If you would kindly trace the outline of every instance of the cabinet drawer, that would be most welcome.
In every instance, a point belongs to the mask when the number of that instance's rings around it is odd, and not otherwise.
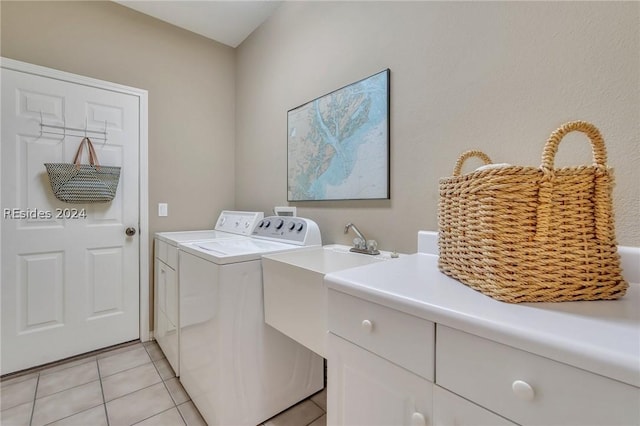
[[[163,262],[175,270],[177,269],[178,257],[178,252],[177,248],[161,240],[155,239],[155,257]]]
[[[404,368],[433,382],[434,362],[434,336],[435,326],[432,322],[410,315],[330,289],[328,293],[328,325],[331,332],[344,338]]]
[[[640,389],[599,375],[482,338],[443,326],[438,324],[436,358],[436,384],[522,425],[538,424],[553,425],[627,425],[640,423]]]

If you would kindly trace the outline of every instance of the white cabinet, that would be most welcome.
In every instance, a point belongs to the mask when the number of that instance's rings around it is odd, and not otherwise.
[[[436,374],[438,385],[522,425],[640,425],[640,389],[635,387],[524,351],[445,326],[437,325]]]
[[[177,279],[177,248],[155,238],[154,301],[154,338],[158,343],[175,373],[179,376],[179,339],[178,318],[178,308],[179,304]]]
[[[378,304],[369,302],[337,291],[329,291],[328,296],[328,325],[331,332],[344,338],[432,382],[434,378],[434,357],[435,323]]]
[[[356,425],[430,425],[438,426],[525,425],[640,425],[640,389],[636,387],[519,349],[471,334],[340,292],[330,288],[328,294],[329,337],[328,342],[328,424],[337,426]]]
[[[640,425],[640,276],[629,274],[630,285],[624,298],[613,301],[526,304],[511,304],[495,301],[439,272],[437,255],[420,253],[395,260],[340,271],[325,276],[328,293],[329,350],[328,415],[330,425],[365,425],[380,417],[388,424],[407,424],[411,410],[419,411],[428,423],[436,426],[529,425]],[[621,249],[625,265],[637,265],[640,261],[640,249]],[[429,397],[424,413],[413,403]]]
[[[420,426],[433,424],[432,409],[434,323],[379,305],[331,290],[328,296],[329,303],[328,374],[328,396],[327,425],[361,425],[374,426],[403,425]]]
[[[425,379],[402,368],[331,333],[328,339],[328,396],[327,425],[405,426],[423,426],[432,424],[432,383]]]
[[[434,426],[516,426],[516,424],[509,421],[504,418],[436,385],[433,392],[434,422]]]

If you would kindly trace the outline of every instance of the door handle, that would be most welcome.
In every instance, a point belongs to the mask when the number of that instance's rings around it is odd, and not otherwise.
[[[133,227],[127,227],[125,231],[126,235],[130,237],[136,234],[136,229]]]

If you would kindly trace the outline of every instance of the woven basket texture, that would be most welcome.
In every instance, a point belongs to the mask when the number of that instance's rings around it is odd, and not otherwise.
[[[119,181],[120,171],[120,167],[106,166],[101,166],[97,167],[89,164],[82,164],[78,170],[74,164],[62,163],[45,163],[46,168],[53,192],[57,199],[69,203],[86,203],[107,202],[112,201],[116,194]]]
[[[52,190],[57,199],[69,203],[95,203],[112,201],[116,194],[120,175],[120,167],[114,166],[100,166],[94,146],[88,137],[84,137],[80,143],[72,163],[45,163]],[[89,164],[81,164],[83,148],[86,144],[89,158]]]
[[[439,181],[439,267],[442,272],[495,299],[512,303],[616,299],[625,295],[628,284],[623,280],[615,235],[612,201],[613,173],[607,166],[604,142],[598,129],[589,122],[575,121],[564,125],[552,133],[545,146],[540,167],[500,166],[461,175],[460,171],[465,159],[478,157],[488,164],[492,161],[481,151],[467,151],[458,159],[452,176]],[[594,164],[556,169],[553,163],[561,139],[571,131],[579,131],[588,135],[593,151]]]

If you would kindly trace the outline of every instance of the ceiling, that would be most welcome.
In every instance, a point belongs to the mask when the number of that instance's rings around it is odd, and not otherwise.
[[[235,48],[271,15],[282,1],[268,0],[253,1],[249,0],[201,0],[197,1],[187,0],[137,0],[127,1],[113,0],[117,3],[143,13]]]

